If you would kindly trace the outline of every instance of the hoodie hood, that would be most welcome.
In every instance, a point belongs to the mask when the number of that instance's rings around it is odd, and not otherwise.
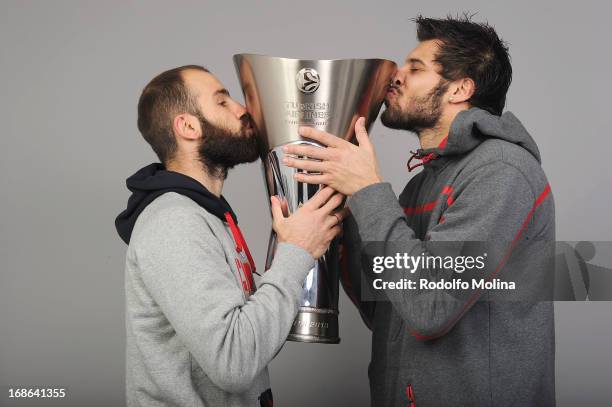
[[[196,180],[183,174],[167,170],[161,163],[153,163],[141,169],[126,180],[127,188],[133,193],[128,200],[126,209],[118,215],[115,221],[116,230],[123,241],[128,245],[136,221],[141,212],[156,198],[167,192],[175,192],[190,198],[203,208],[224,222],[226,221],[226,213],[230,214],[231,218],[237,223],[236,217],[228,202],[222,197],[217,197]]]
[[[426,163],[440,157],[459,155],[467,153],[489,138],[501,139],[519,146],[526,150],[541,164],[541,159],[539,150],[535,142],[522,124],[512,112],[505,112],[499,117],[479,108],[471,108],[459,113],[451,125],[448,137],[437,147],[429,149],[418,149],[413,158],[421,159]]]

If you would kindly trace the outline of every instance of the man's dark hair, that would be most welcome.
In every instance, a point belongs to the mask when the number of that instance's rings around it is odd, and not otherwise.
[[[437,40],[441,42],[435,61],[441,66],[441,76],[448,80],[455,80],[467,77],[471,78],[475,84],[475,92],[468,102],[473,106],[481,108],[497,115],[501,115],[506,101],[506,95],[512,79],[512,69],[507,44],[499,38],[493,27],[485,23],[472,22],[469,14],[455,17],[449,16],[443,19],[426,18],[421,15],[414,19],[417,26],[417,37],[419,41]]]
[[[149,143],[161,162],[165,164],[173,158],[177,148],[176,140],[173,131],[173,119],[177,114],[186,113],[197,115],[199,111],[195,98],[185,84],[182,75],[183,71],[191,69],[209,72],[206,68],[198,65],[187,65],[168,70],[158,75],[149,82],[142,91],[138,104],[138,118],[137,122],[138,128],[145,140]]]

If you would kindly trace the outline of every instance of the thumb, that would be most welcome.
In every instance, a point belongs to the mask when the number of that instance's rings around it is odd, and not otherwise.
[[[355,124],[355,132],[357,141],[360,147],[370,148],[371,144],[369,138],[365,125],[365,117],[360,117]]]
[[[284,217],[284,216],[280,200],[277,196],[272,196],[271,199],[271,210],[274,224],[275,223],[280,221],[285,218]]]
[[[281,201],[281,207],[284,217],[288,217],[289,215],[288,202],[286,198],[283,198]]]

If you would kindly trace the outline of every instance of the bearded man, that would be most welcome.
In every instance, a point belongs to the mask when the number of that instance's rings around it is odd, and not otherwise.
[[[221,194],[228,169],[238,164],[252,162],[258,158],[257,136],[244,107],[233,99],[215,76],[201,66],[191,65],[168,70],[155,77],[143,90],[138,105],[138,128],[161,161],[147,166],[126,180],[131,193],[126,210],[116,218],[116,228],[121,238],[128,244],[125,273],[127,347],[126,374],[127,406],[228,406],[271,407],[272,401],[267,365],[283,346],[297,312],[302,284],[307,274],[340,230],[339,224],[345,212],[335,210],[343,198],[330,188],[324,188],[292,215],[285,218],[283,205],[277,197],[272,198],[273,227],[280,241],[273,264],[261,279],[257,291],[253,278],[255,264],[231,207]]]
[[[537,242],[555,241],[554,206],[548,183],[540,164],[540,154],[534,141],[513,113],[503,111],[512,73],[507,47],[490,25],[472,22],[468,17],[437,19],[420,17],[416,18],[418,44],[395,75],[386,96],[386,109],[380,118],[385,126],[417,133],[421,147],[408,161],[409,172],[420,166],[422,171],[410,179],[399,198],[381,177],[374,148],[368,137],[362,117],[355,125],[358,146],[313,128],[302,128],[299,134],[327,146],[323,148],[288,145],[286,165],[305,170],[295,176],[301,182],[326,184],[349,197],[348,206],[352,215],[344,221],[344,241],[347,267],[343,285],[373,333],[369,372],[372,406],[450,407],[461,406],[554,406],[554,323],[552,302],[530,295],[519,300],[499,291],[479,289],[456,290],[423,287],[386,290],[378,301],[369,301],[364,291],[375,289],[373,282],[378,278],[370,264],[361,263],[379,243],[384,254],[402,253],[390,247],[398,247],[414,258],[440,257],[453,252],[454,248],[471,246],[465,242],[486,242],[486,266],[481,275],[489,283],[504,275],[521,282],[521,294],[540,294],[550,288],[547,271],[552,254],[542,252]],[[461,279],[460,267],[425,267],[422,263],[400,277],[437,282]]]

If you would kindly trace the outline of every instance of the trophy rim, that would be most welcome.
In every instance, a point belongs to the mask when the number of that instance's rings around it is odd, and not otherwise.
[[[350,58],[328,59],[308,59],[285,57],[271,56],[271,55],[252,53],[238,53],[233,55],[233,59],[240,57],[252,57],[264,59],[283,61],[304,62],[337,62],[360,61],[383,61],[390,62],[397,65],[394,61],[384,58]]]

